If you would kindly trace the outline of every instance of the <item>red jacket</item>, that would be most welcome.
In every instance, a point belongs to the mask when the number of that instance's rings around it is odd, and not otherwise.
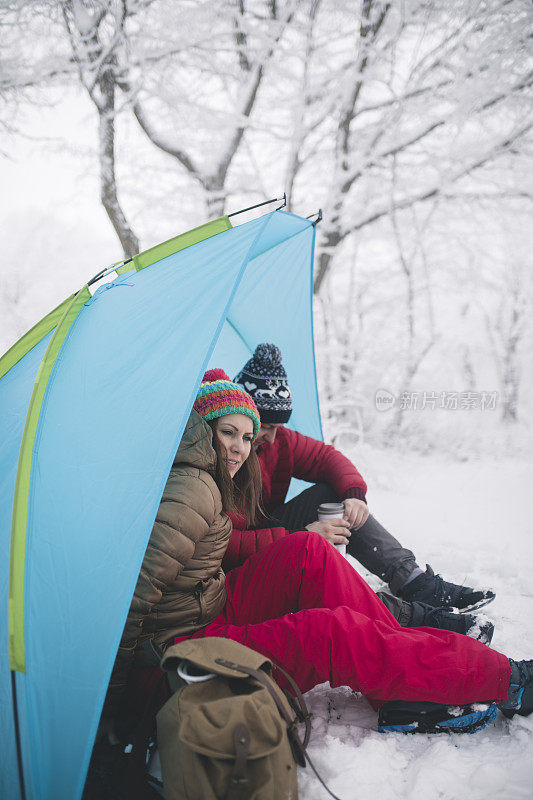
[[[367,486],[361,475],[352,463],[332,446],[281,426],[277,431],[276,439],[273,444],[265,442],[258,448],[257,453],[260,462],[262,478],[262,502],[266,512],[270,513],[285,501],[292,476],[312,483],[323,482],[330,484],[335,490],[341,500],[352,497],[364,500]],[[223,562],[223,567],[226,571],[240,565],[251,555],[286,535],[288,531],[281,527],[268,527],[251,530],[244,530],[245,524],[243,517],[232,513],[233,532]]]

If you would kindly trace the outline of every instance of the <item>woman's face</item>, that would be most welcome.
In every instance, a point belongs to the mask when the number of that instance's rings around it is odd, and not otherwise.
[[[217,419],[215,433],[225,453],[225,459],[228,470],[232,478],[237,472],[249,456],[253,439],[253,423],[250,417],[239,413],[227,414]]]

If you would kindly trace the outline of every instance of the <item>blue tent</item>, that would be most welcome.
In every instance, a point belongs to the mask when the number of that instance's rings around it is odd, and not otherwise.
[[[77,800],[81,795],[107,685],[145,549],[165,482],[205,368],[218,365],[234,375],[260,341],[275,341],[281,348],[296,402],[291,424],[309,435],[321,438],[312,333],[312,268],[315,228],[309,220],[278,210],[234,228],[226,216],[145,252],[115,270],[113,279],[93,292],[86,286],[43,319],[0,359],[0,589],[2,601],[0,659],[0,727],[3,744],[0,760],[0,798],[20,799],[20,771],[28,800]],[[21,749],[16,748],[15,725]]]

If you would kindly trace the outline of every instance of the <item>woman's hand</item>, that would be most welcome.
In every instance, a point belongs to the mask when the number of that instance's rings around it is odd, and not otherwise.
[[[341,544],[347,545],[351,533],[347,519],[332,519],[329,521],[316,521],[305,526],[307,530],[316,532],[323,536],[327,541],[334,545]]]
[[[369,515],[369,510],[366,503],[358,499],[353,498],[349,498],[343,501],[344,507],[345,508],[344,519],[347,522],[350,529],[357,530],[365,523]]]

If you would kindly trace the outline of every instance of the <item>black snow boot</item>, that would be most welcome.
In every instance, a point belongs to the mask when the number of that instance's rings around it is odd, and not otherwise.
[[[435,607],[416,601],[412,603],[413,609],[411,621],[408,627],[432,627],[451,631],[469,636],[485,644],[489,645],[492,639],[494,631],[494,625],[487,617],[470,614],[454,613],[442,607]]]
[[[426,603],[434,607],[444,607],[448,609],[455,608],[462,612],[472,611],[485,605],[492,601],[495,596],[494,592],[487,590],[478,590],[465,586],[457,585],[443,580],[440,575],[435,575],[431,567],[427,565],[426,572],[422,573],[408,583],[396,593],[409,602],[416,602]]]
[[[511,675],[508,699],[498,705],[502,712],[507,717],[512,718],[515,713],[525,716],[533,713],[533,660],[514,661],[509,659],[511,666]]]
[[[497,715],[497,708],[495,704],[470,704],[459,706],[453,706],[431,702],[405,701],[396,700],[385,703],[378,711],[378,731],[386,733],[390,732],[413,733],[474,733],[494,721]]]

